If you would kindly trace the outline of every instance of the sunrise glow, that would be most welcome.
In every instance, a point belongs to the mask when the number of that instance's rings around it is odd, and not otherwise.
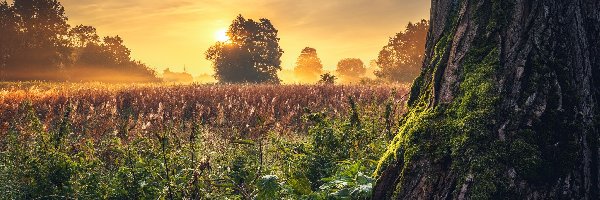
[[[226,29],[222,29],[218,31],[215,34],[215,40],[219,42],[226,42],[230,40],[229,36],[227,35],[227,31]]]

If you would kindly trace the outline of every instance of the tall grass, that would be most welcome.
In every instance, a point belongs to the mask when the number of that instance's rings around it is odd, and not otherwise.
[[[199,199],[289,199],[306,198],[321,199],[332,197],[367,198],[372,181],[369,176],[401,114],[406,88],[399,86],[346,86],[204,85],[134,85],[19,83],[2,83],[0,97],[0,190],[7,199]]]

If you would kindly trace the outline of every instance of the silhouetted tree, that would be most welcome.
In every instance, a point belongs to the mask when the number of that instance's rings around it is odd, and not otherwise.
[[[68,34],[69,24],[68,26],[63,6],[57,0],[14,0],[12,7],[17,20],[19,32],[19,39],[15,41],[15,48],[13,54],[7,61],[7,71],[10,71],[8,79],[19,80],[25,80],[30,78],[37,79],[60,79],[58,72],[66,66],[70,61],[71,48],[69,48]]]
[[[424,58],[427,33],[429,29],[429,23],[426,19],[414,24],[413,23],[409,23],[404,32],[397,33],[394,37],[390,39],[388,43],[379,53],[377,61],[378,66],[380,69],[375,72],[376,76],[385,80],[395,82],[412,82],[420,73]]]
[[[78,25],[70,30],[69,33],[71,40],[72,45],[77,48],[83,48],[87,46],[89,44],[97,44],[100,42],[100,38],[97,34],[96,28],[95,28],[91,26]]]
[[[77,59],[73,67],[84,67],[95,66],[100,67],[102,66],[113,65],[110,58],[111,56],[102,48],[102,44],[98,43],[98,44],[90,43],[83,48],[82,47],[77,56]]]
[[[364,64],[360,59],[352,58],[347,58],[338,62],[336,71],[337,73],[341,78],[343,82],[348,83],[358,83],[361,77],[363,77],[366,73],[366,68]]]
[[[125,75],[130,75],[134,77],[133,81],[138,82],[160,82],[161,80],[162,79],[158,78],[155,70],[150,68],[149,66],[142,62],[137,60],[130,60],[126,68]]]
[[[70,29],[64,9],[57,0],[15,0],[12,5],[4,1],[0,2],[0,80],[96,80],[96,77],[127,76],[132,76],[131,81],[156,81],[156,73],[141,62],[132,60],[130,56],[130,50],[123,44],[123,40],[119,36],[113,37],[105,37],[101,43],[95,27],[80,25]],[[122,78],[123,81],[130,81]]]
[[[76,62],[75,67],[108,67],[112,68],[123,67],[123,66],[131,63],[130,51],[127,47],[122,44],[123,40],[118,36],[113,37],[105,37],[102,43],[94,43],[92,42],[83,47]]]
[[[223,42],[218,42],[207,50],[205,54],[206,58],[213,62],[213,66],[215,70],[215,78],[221,82],[230,83],[280,83],[277,73],[281,68],[281,58],[283,51],[279,45],[278,31],[276,30],[268,19],[261,19],[257,22],[250,19],[246,20],[243,16],[239,15],[231,24],[227,33],[231,41]]]
[[[104,51],[106,51],[109,56],[110,54],[110,61],[114,63],[116,65],[124,65],[128,64],[131,60],[130,55],[131,51],[123,44],[123,42],[122,38],[118,36],[113,36],[115,37],[106,37],[104,38],[104,42],[102,46]]]
[[[88,34],[92,32],[88,32],[87,36],[92,36],[92,39],[87,41],[87,44],[79,51],[76,62],[73,66],[72,71],[76,73],[83,71],[87,73],[109,73],[117,75],[128,75],[136,78],[131,80],[138,82],[158,81],[159,80],[156,76],[156,72],[143,63],[139,61],[132,60],[130,56],[131,51],[124,45],[121,37],[117,36],[104,38],[102,43],[98,43],[94,41],[94,34]],[[94,80],[94,75],[83,76],[72,75],[72,80],[81,80],[85,81]],[[121,82],[126,80],[117,80],[104,78],[102,81],[116,81]],[[77,41],[82,41],[79,39],[74,39]]]
[[[4,80],[6,77],[6,71],[8,59],[12,56],[17,45],[16,43],[18,35],[18,27],[17,18],[11,6],[5,1],[0,2],[0,62],[0,80]]]
[[[296,62],[296,66],[294,70],[295,75],[300,78],[301,82],[309,82],[313,83],[318,81],[323,70],[323,66],[317,54],[316,49],[309,47],[305,47],[302,51]]]
[[[69,33],[72,47],[74,47],[75,53],[75,58],[74,63],[70,68],[75,68],[86,67],[96,65],[100,66],[103,65],[108,65],[107,58],[109,57],[103,53],[100,42],[100,38],[97,34],[95,28],[90,26],[78,25],[70,30]]]

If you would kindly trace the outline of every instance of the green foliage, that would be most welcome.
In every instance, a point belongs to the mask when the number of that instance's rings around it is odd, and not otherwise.
[[[295,194],[299,194],[307,198],[320,199],[369,199],[374,179],[367,175],[375,169],[376,165],[375,161],[381,154],[387,142],[385,131],[385,125],[381,120],[374,123],[367,118],[360,117],[359,109],[350,98],[350,104],[353,111],[347,119],[341,120],[333,120],[327,117],[322,113],[313,113],[306,116],[307,120],[314,124],[309,131],[308,141],[303,145],[297,146],[295,152],[299,153],[297,165],[288,173],[292,175],[287,183]]]
[[[115,115],[110,120],[113,127],[102,132],[86,132],[87,125],[76,120],[92,114],[82,110],[82,98],[54,98],[62,101],[49,111],[43,106],[26,101],[15,101],[18,109],[9,111],[15,116],[5,118],[10,120],[8,131],[0,141],[0,189],[7,199],[226,199],[364,199],[369,197],[374,179],[368,175],[375,169],[377,162],[388,142],[394,116],[391,106],[394,101],[399,101],[394,93],[385,101],[386,96],[372,96],[371,105],[358,98],[349,98],[343,117],[331,114],[326,108],[319,112],[311,112],[307,107],[300,123],[308,125],[307,130],[295,132],[287,135],[269,126],[266,120],[253,118],[256,124],[248,132],[231,129],[221,132],[206,127],[208,123],[192,110],[185,109],[166,111],[160,114],[187,120],[150,121],[162,128],[136,131],[131,126],[150,126],[139,122],[144,113],[135,105],[142,102],[127,93],[119,93],[106,115]],[[46,117],[45,112],[52,112],[53,117]],[[385,107],[379,106],[380,102],[387,102]],[[96,112],[104,114],[98,105]],[[376,98],[385,99],[376,102]]]
[[[277,176],[273,175],[265,175],[259,179],[257,184],[258,190],[259,191],[256,197],[256,199],[261,200],[279,199],[282,195],[281,193],[282,187]]]
[[[338,172],[333,176],[328,178],[322,179],[326,182],[319,189],[325,194],[327,194],[327,199],[370,199],[373,185],[376,180],[369,175],[363,173],[370,170],[363,166],[363,164],[359,161],[355,163],[343,163],[339,168]]]
[[[30,104],[27,102],[20,107],[22,112],[28,113],[22,120],[24,126],[20,127],[13,127],[9,133],[8,138],[3,145],[9,148],[2,152],[0,160],[4,166],[0,174],[4,180],[12,184],[3,186],[11,199],[24,199],[40,197],[63,196],[68,196],[73,194],[73,186],[71,181],[76,169],[77,165],[70,157],[62,147],[64,145],[58,137],[66,135],[63,131],[69,130],[62,127],[58,131],[53,138],[48,132],[42,131],[42,126],[34,111]]]
[[[234,157],[231,163],[230,170],[228,176],[234,187],[234,192],[240,195],[246,199],[252,197],[256,189],[254,184],[258,176],[258,167],[255,163],[256,159],[251,156],[253,154],[239,154]]]

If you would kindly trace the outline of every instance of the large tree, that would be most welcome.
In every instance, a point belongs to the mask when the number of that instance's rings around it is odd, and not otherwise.
[[[393,82],[412,82],[420,73],[423,63],[425,52],[425,45],[427,33],[429,29],[429,22],[426,20],[422,20],[417,23],[409,23],[404,32],[397,33],[394,37],[390,38],[388,44],[380,51],[376,63],[379,68],[375,73],[377,77]]]
[[[220,82],[229,83],[279,83],[280,81],[276,73],[281,70],[281,58],[283,51],[279,45],[278,31],[274,27],[268,19],[260,19],[258,22],[251,19],[246,19],[240,15],[232,22],[227,32],[230,40],[225,42],[218,42],[207,50],[205,54],[206,58],[213,62],[213,66],[215,70],[215,76]]]
[[[377,174],[379,178],[374,190],[374,199],[489,199],[493,198],[522,199],[600,199],[599,147],[600,49],[600,2],[596,0],[531,0],[509,1],[492,0],[474,1],[450,0],[432,0],[431,29],[428,36],[424,69],[414,83],[408,103],[409,110],[404,118],[399,132],[380,162]]]
[[[323,71],[323,66],[320,59],[317,54],[317,50],[311,47],[307,47],[302,50],[300,55],[297,60],[294,70],[295,75],[299,78],[301,82],[314,83],[318,82]]]
[[[69,48],[68,33],[69,27],[63,6],[57,0],[15,0],[11,7],[16,17],[19,32],[17,40],[13,41],[14,45],[14,49],[12,54],[6,63],[9,79],[16,80],[41,79],[58,79],[62,78],[58,72],[66,66],[70,61],[71,48]]]

